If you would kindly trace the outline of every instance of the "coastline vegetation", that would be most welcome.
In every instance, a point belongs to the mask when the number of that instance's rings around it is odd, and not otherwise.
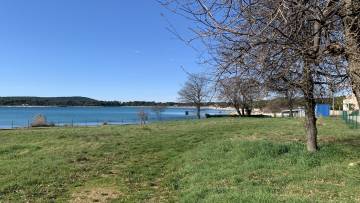
[[[193,103],[179,102],[166,102],[144,101],[129,101],[125,102],[117,101],[102,101],[89,98],[85,97],[0,97],[0,106],[58,106],[62,107],[73,106],[102,106],[106,107],[127,106],[148,106],[152,107],[165,106],[175,106],[184,107],[193,106]],[[279,97],[269,100],[260,100],[254,102],[254,108],[264,108],[270,104],[280,106],[283,108],[287,108],[287,103],[285,98]],[[214,106],[227,107],[232,106],[228,103],[224,102],[206,102],[205,106]],[[335,110],[342,110],[342,102],[345,97],[341,96],[335,98]],[[332,98],[319,98],[316,103],[332,103]],[[294,106],[303,106],[304,103],[303,98],[296,98],[294,102]]]

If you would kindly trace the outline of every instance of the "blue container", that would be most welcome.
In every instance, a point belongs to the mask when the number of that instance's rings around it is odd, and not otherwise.
[[[329,117],[330,115],[330,105],[328,104],[317,104],[316,107],[316,116],[319,117]]]

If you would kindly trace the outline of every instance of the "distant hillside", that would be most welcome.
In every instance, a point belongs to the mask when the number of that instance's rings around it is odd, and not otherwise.
[[[153,101],[130,101],[126,102],[114,101],[102,101],[89,98],[85,97],[75,96],[77,97],[0,97],[0,106],[153,106],[157,105],[172,106],[193,106],[189,103],[167,102],[161,103]],[[272,105],[274,104],[288,108],[286,99],[281,97],[270,100],[262,100],[254,102],[254,108],[265,108],[268,104]],[[212,106],[231,107],[232,105],[228,103],[224,102],[210,102],[206,105]],[[345,97],[335,97],[335,109],[342,109],[342,102]],[[294,107],[304,106],[303,98],[296,98],[294,102]],[[329,98],[323,98],[321,99],[317,99],[317,103],[326,103],[331,104],[333,99]]]
[[[5,106],[103,106],[108,104],[109,106],[112,102],[106,102],[95,100],[90,98],[82,97],[0,97],[0,105]]]
[[[0,106],[149,106],[160,105],[173,106],[177,105],[179,106],[190,105],[192,104],[175,103],[173,102],[159,103],[152,101],[131,101],[127,102],[113,101],[101,101],[85,97],[0,97]]]

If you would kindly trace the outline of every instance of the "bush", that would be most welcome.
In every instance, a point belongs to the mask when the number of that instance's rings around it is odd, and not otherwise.
[[[48,123],[46,117],[44,115],[38,114],[40,115],[35,116],[31,124],[31,127],[49,127],[54,126],[56,125],[52,123],[50,124]]]

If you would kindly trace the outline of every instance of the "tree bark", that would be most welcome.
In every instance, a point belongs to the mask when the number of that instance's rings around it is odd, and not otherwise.
[[[314,84],[311,72],[309,67],[305,67],[305,82],[305,88],[303,89],[304,93],[305,101],[305,125],[307,136],[307,150],[310,152],[315,152],[318,150],[317,135],[316,117],[315,112],[315,106],[316,104],[314,96]]]
[[[201,119],[201,113],[200,115],[201,107],[202,106],[198,105],[196,106],[197,110],[197,118],[200,119]]]
[[[307,150],[310,152],[315,152],[318,150],[317,137],[317,128],[316,124],[315,107],[315,103],[313,99],[306,99],[305,110],[306,111],[305,124],[307,135]]]
[[[289,117],[292,118],[294,117],[293,112],[293,101],[291,93],[287,92],[286,91],[286,95],[288,102],[289,112],[290,110],[289,114]]]

